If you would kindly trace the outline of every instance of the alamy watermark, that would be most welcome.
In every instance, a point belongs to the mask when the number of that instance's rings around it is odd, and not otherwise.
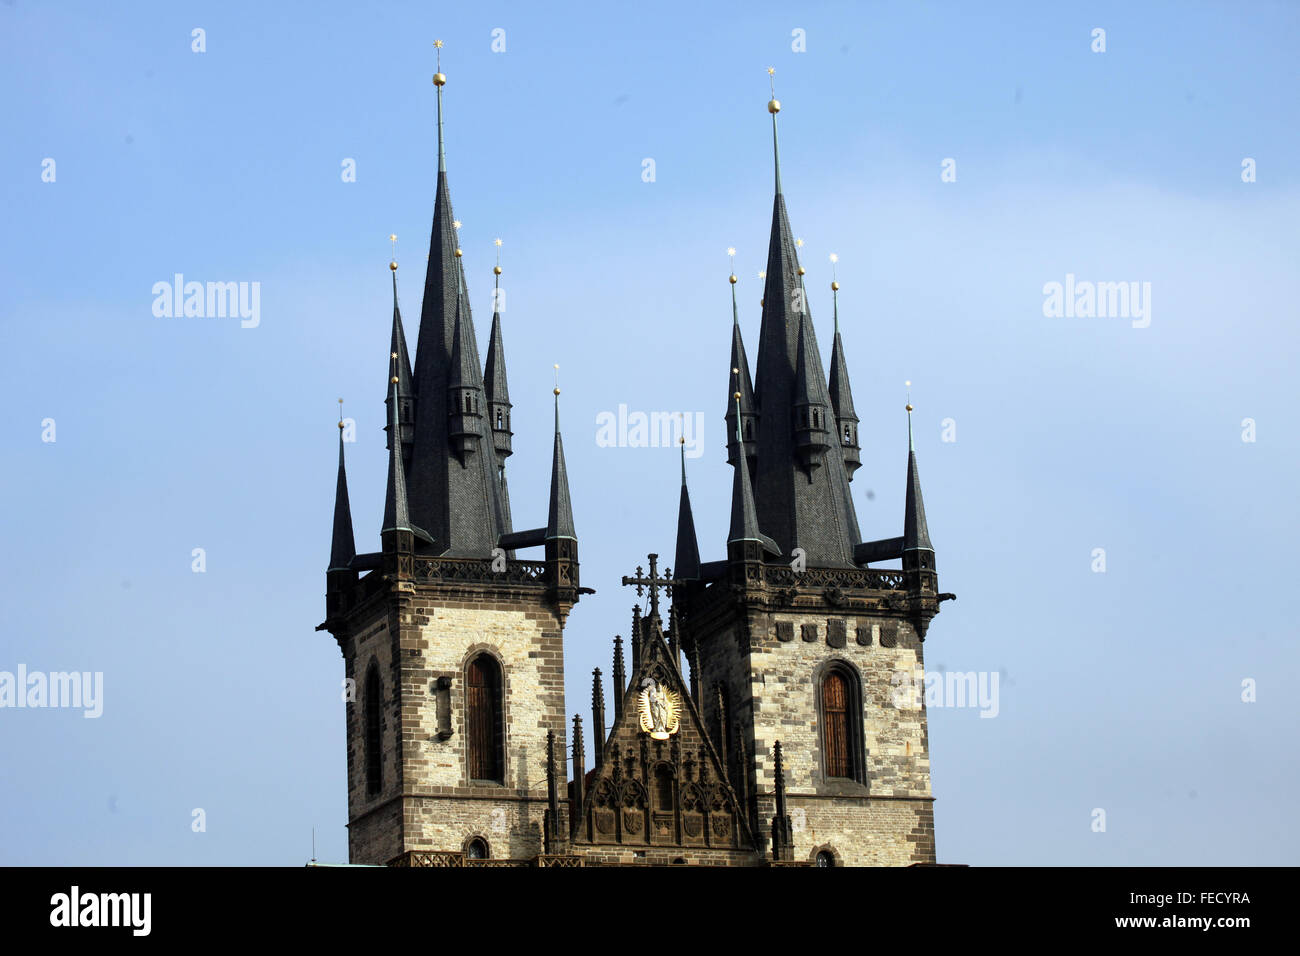
[[[78,708],[84,710],[83,716],[88,719],[101,717],[103,707],[103,672],[54,672],[28,671],[26,665],[19,663],[16,673],[0,669],[0,708]]]
[[[998,671],[962,672],[926,671],[920,666],[910,669],[900,669],[891,674],[891,697],[893,705],[900,710],[916,710],[921,708],[923,699],[925,707],[979,707],[981,718],[995,718],[1000,711],[999,696],[1000,675]]]
[[[616,447],[620,448],[669,447],[684,445],[686,457],[693,459],[701,457],[704,426],[704,412],[689,413],[662,411],[629,411],[627,404],[619,404],[617,412],[603,411],[596,415],[596,445],[602,448]]]
[[[1151,283],[1134,281],[1105,282],[1077,281],[1073,273],[1067,273],[1064,283],[1049,281],[1041,287],[1044,298],[1042,309],[1043,315],[1050,318],[1130,318],[1133,328],[1147,328],[1151,321]]]
[[[152,305],[152,314],[156,317],[216,318],[239,317],[243,328],[256,328],[260,323],[260,281],[210,282],[185,281],[183,274],[175,273],[172,282],[161,281],[154,283],[151,291],[155,298]]]

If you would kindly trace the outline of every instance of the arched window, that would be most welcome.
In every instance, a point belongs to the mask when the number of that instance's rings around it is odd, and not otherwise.
[[[844,426],[844,444],[852,444],[851,427],[847,422]]]
[[[820,710],[822,721],[822,742],[823,772],[826,779],[846,779],[865,784],[865,761],[862,746],[862,714],[860,690],[856,676],[847,666],[838,664],[830,666],[820,681]]]
[[[660,764],[654,772],[654,797],[655,809],[661,811],[670,811],[674,808],[673,789],[673,777],[671,769],[667,766]]]
[[[815,859],[815,865],[818,867],[831,867],[835,866],[834,856],[830,851],[822,850],[817,853]]]
[[[481,860],[488,859],[490,854],[486,841],[480,837],[474,837],[465,845],[465,858],[473,860]]]
[[[502,411],[499,408],[496,413],[496,429],[501,431],[504,427],[504,416]]]
[[[364,718],[364,736],[366,779],[367,794],[377,795],[382,788],[382,750],[381,711],[382,707],[380,678],[377,664],[373,659],[368,669],[365,683]]]
[[[470,780],[502,782],[504,765],[503,744],[502,686],[500,665],[490,654],[481,654],[470,661],[467,670],[467,732]]]

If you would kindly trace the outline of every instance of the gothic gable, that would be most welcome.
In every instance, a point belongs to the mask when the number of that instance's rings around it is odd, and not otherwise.
[[[624,693],[622,709],[605,742],[590,781],[575,842],[592,845],[734,849],[751,849],[754,842],[716,751],[660,629],[657,616],[644,620],[639,657]]]

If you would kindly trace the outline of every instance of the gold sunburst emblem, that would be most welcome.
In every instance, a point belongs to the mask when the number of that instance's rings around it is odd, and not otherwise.
[[[667,739],[678,731],[680,722],[681,695],[651,678],[645,678],[642,683],[642,687],[638,697],[640,726],[643,731],[649,733],[652,738],[662,740]]]

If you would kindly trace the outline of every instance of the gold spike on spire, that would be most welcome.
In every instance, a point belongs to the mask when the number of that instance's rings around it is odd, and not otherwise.
[[[339,397],[338,401],[339,409],[339,419],[338,426],[341,430],[344,428],[343,411],[343,399]]]
[[[731,273],[729,276],[729,281],[732,285],[736,284],[738,280],[734,270],[734,259],[736,252],[735,247],[728,247],[727,252],[731,265]]]
[[[392,245],[392,258],[390,262],[390,270],[394,272],[399,268],[395,258],[395,245],[397,238],[396,234],[390,234],[389,238]]]
[[[500,266],[500,249],[502,245],[502,240],[499,238],[494,239],[494,244],[496,248],[496,260],[493,271],[495,276],[500,276],[502,273],[502,269]]]

